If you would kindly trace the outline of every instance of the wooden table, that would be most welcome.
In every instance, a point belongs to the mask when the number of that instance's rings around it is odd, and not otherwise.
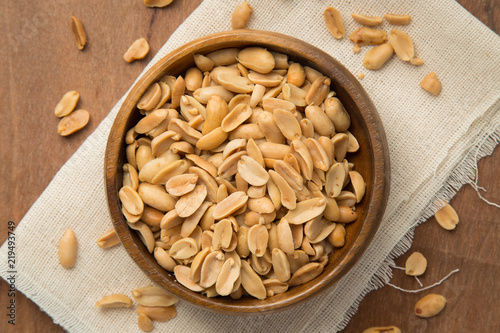
[[[73,0],[30,1],[26,0],[9,1],[3,0],[1,5],[0,62],[0,88],[2,121],[0,125],[1,144],[0,155],[0,172],[2,183],[0,190],[0,209],[3,217],[0,223],[0,244],[5,241],[7,234],[7,221],[12,220],[18,223],[61,167],[92,132],[133,82],[142,69],[179,25],[197,6],[202,0],[176,1],[166,9],[150,9],[143,6],[142,1],[122,1],[116,0],[84,2]],[[500,266],[497,262],[499,252],[500,211],[480,200],[471,186],[464,186],[451,202],[462,219],[455,232],[448,232],[438,227],[434,218],[417,228],[411,250],[396,261],[401,267],[411,252],[420,251],[428,258],[429,267],[422,280],[425,286],[434,283],[454,269],[460,268],[460,272],[429,292],[446,295],[449,303],[443,313],[432,319],[419,319],[412,313],[415,302],[426,293],[407,294],[387,286],[367,295],[344,332],[360,332],[369,326],[396,325],[406,332],[500,332],[500,315],[499,286]],[[16,299],[17,309],[15,329],[7,323],[6,315],[8,284],[0,278],[0,332],[63,332],[62,328],[57,325],[31,301],[18,292]],[[56,131],[58,120],[53,114],[54,106],[62,95],[72,88],[82,94],[79,106],[91,112],[91,121],[85,129],[69,138],[60,137]],[[490,156],[479,162],[480,184],[490,189],[484,196],[495,202],[500,202],[500,147]],[[458,0],[465,8],[496,32],[500,32],[500,0]],[[145,60],[127,65],[121,57],[133,40],[144,36],[149,40],[151,51]],[[84,52],[77,51],[69,25],[70,15],[78,16],[84,24],[89,40]],[[417,282],[396,269],[391,283],[409,289],[419,289]]]

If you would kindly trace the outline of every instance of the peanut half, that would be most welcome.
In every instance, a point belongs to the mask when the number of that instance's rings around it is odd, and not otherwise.
[[[102,248],[107,248],[111,247],[120,243],[120,240],[114,229],[111,229],[100,236],[97,241],[98,246]]]
[[[363,66],[368,69],[373,70],[377,70],[381,68],[392,56],[394,52],[393,46],[389,43],[384,44],[380,45],[369,50],[365,55],[363,62]]]
[[[459,219],[458,215],[451,205],[447,204],[449,203],[445,203],[444,207],[435,213],[435,216],[436,220],[441,227],[447,230],[451,230],[455,229],[459,221]]]
[[[370,16],[354,13],[351,14],[351,15],[355,21],[363,25],[370,26],[377,26],[381,24],[383,20],[381,17],[376,17]]]
[[[64,94],[64,95],[58,103],[55,108],[54,112],[56,116],[60,118],[69,115],[74,109],[78,102],[80,96],[78,92],[76,91],[70,91]]]
[[[406,261],[405,266],[405,272],[407,275],[414,276],[418,276],[422,275],[425,271],[427,266],[427,261],[425,257],[420,253],[419,252],[415,252],[411,255],[410,255]]]
[[[146,56],[149,52],[150,48],[148,43],[146,39],[144,38],[140,38],[133,42],[132,44],[125,53],[123,57],[125,61],[130,63],[131,62],[135,60],[139,60],[145,58]]]
[[[361,333],[401,333],[401,331],[398,327],[394,326],[389,326],[391,327],[372,327],[365,330]]]
[[[147,7],[163,7],[167,6],[171,4],[173,0],[144,0],[144,5]]]
[[[68,228],[65,232],[60,240],[58,253],[59,255],[59,262],[63,268],[68,269],[74,267],[76,261],[77,251],[77,240],[73,230]]]
[[[345,30],[343,22],[340,14],[338,10],[332,7],[329,7],[324,10],[324,17],[326,25],[326,26],[329,31],[336,39],[340,39],[344,37],[345,35]]]
[[[409,15],[400,15],[388,13],[384,15],[384,17],[387,21],[388,22],[393,25],[406,25],[410,24],[411,20],[411,16]]]
[[[422,318],[427,318],[432,317],[440,313],[444,308],[446,304],[446,299],[444,296],[436,294],[429,294],[420,299],[415,305],[414,311],[416,315]]]
[[[231,23],[232,29],[241,29],[245,28],[253,10],[252,8],[247,1],[245,1],[237,6],[234,10],[231,17]]]
[[[123,294],[113,294],[104,297],[98,301],[95,305],[95,308],[113,308],[130,307],[132,304],[132,300],[127,296]]]
[[[401,60],[406,61],[410,61],[414,56],[414,49],[412,41],[408,34],[398,29],[392,29],[389,34],[389,42],[393,47],[396,54]]]
[[[90,118],[88,111],[80,109],[80,110],[75,111],[61,119],[58,125],[58,133],[62,136],[67,136],[76,132],[80,130],[86,126]]]
[[[146,287],[137,288],[132,291],[132,295],[135,301],[139,304],[145,306],[160,307],[167,307],[176,304],[179,300],[162,289],[162,288],[154,286],[150,286]]]
[[[377,45],[385,43],[387,40],[387,34],[384,30],[362,27],[355,30],[349,37],[351,41],[361,46],[366,45]]]
[[[77,47],[79,50],[83,50],[85,46],[87,41],[87,37],[83,26],[81,22],[77,17],[71,16],[71,28],[74,35]]]

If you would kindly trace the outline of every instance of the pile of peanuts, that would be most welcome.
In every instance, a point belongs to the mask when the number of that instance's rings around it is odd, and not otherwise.
[[[308,282],[321,274],[331,252],[345,243],[346,225],[357,220],[356,206],[363,198],[366,186],[363,178],[346,159],[346,154],[359,150],[357,139],[349,132],[350,117],[330,87],[331,79],[314,69],[289,60],[286,54],[271,52],[257,45],[242,49],[228,48],[205,54],[194,54],[193,61],[195,65],[176,77],[167,75],[151,85],[136,104],[143,117],[125,134],[127,163],[123,164],[123,186],[119,192],[123,213],[130,227],[137,231],[147,248],[165,270],[174,273],[178,282],[191,290],[204,293],[209,297],[229,295],[237,300],[244,293],[260,299],[284,292],[290,287]]]

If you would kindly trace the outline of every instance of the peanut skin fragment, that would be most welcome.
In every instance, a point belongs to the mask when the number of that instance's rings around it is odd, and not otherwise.
[[[420,86],[427,91],[431,93],[435,96],[439,95],[442,89],[442,85],[441,83],[434,72],[432,72],[425,76],[424,79],[420,82]]]

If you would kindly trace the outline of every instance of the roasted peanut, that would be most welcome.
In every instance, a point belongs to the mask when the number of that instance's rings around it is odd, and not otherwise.
[[[144,38],[140,38],[133,42],[132,44],[125,53],[123,57],[125,61],[130,63],[131,62],[135,60],[139,60],[145,58],[149,51],[150,50],[149,45],[146,39]]]
[[[385,31],[379,29],[375,29],[364,27],[362,27],[355,30],[349,37],[351,41],[361,46],[366,45],[377,45],[385,43],[387,40],[387,35]]]
[[[232,29],[240,29],[245,28],[248,21],[253,10],[252,8],[247,1],[245,1],[237,6],[234,10],[232,14],[231,21]]]
[[[59,245],[58,253],[59,257],[59,262],[63,268],[68,269],[74,267],[76,261],[77,251],[77,240],[73,230],[68,228],[65,232],[60,240]]]
[[[60,118],[69,115],[74,109],[78,102],[80,96],[78,92],[76,91],[68,91],[57,104],[54,112],[56,116]]]
[[[77,17],[71,16],[71,28],[74,35],[77,47],[79,50],[83,50],[85,46],[87,41],[87,37],[83,26],[81,22]]]
[[[415,305],[414,311],[416,315],[423,318],[427,318],[432,317],[440,313],[444,308],[446,304],[446,299],[444,296],[436,294],[429,294],[420,299]]]
[[[389,34],[389,42],[393,48],[395,53],[401,60],[406,61],[410,61],[414,56],[414,52],[413,43],[409,35],[401,30],[397,29],[392,29]]]
[[[442,89],[442,84],[433,71],[426,76],[424,78],[420,83],[420,86],[427,91],[431,93],[435,96],[439,95]]]
[[[173,0],[144,0],[144,5],[147,7],[163,7],[167,6],[172,3]]]
[[[363,25],[370,26],[377,26],[381,24],[383,20],[381,17],[376,17],[370,16],[354,13],[350,14],[354,20],[359,23]]]
[[[365,55],[363,62],[363,66],[368,69],[372,70],[376,70],[381,68],[392,56],[394,52],[393,46],[389,42],[384,44],[380,45],[369,50]]]
[[[80,130],[86,126],[90,118],[88,111],[80,109],[80,110],[75,111],[61,119],[58,125],[58,133],[62,136],[67,136],[76,132]]]
[[[338,10],[332,7],[329,7],[325,9],[324,13],[324,17],[327,28],[332,35],[333,36],[337,39],[342,39],[345,35],[345,30],[341,16]]]
[[[388,22],[393,25],[408,25],[411,21],[411,16],[409,15],[400,15],[388,13],[384,15],[384,17],[387,21]]]

